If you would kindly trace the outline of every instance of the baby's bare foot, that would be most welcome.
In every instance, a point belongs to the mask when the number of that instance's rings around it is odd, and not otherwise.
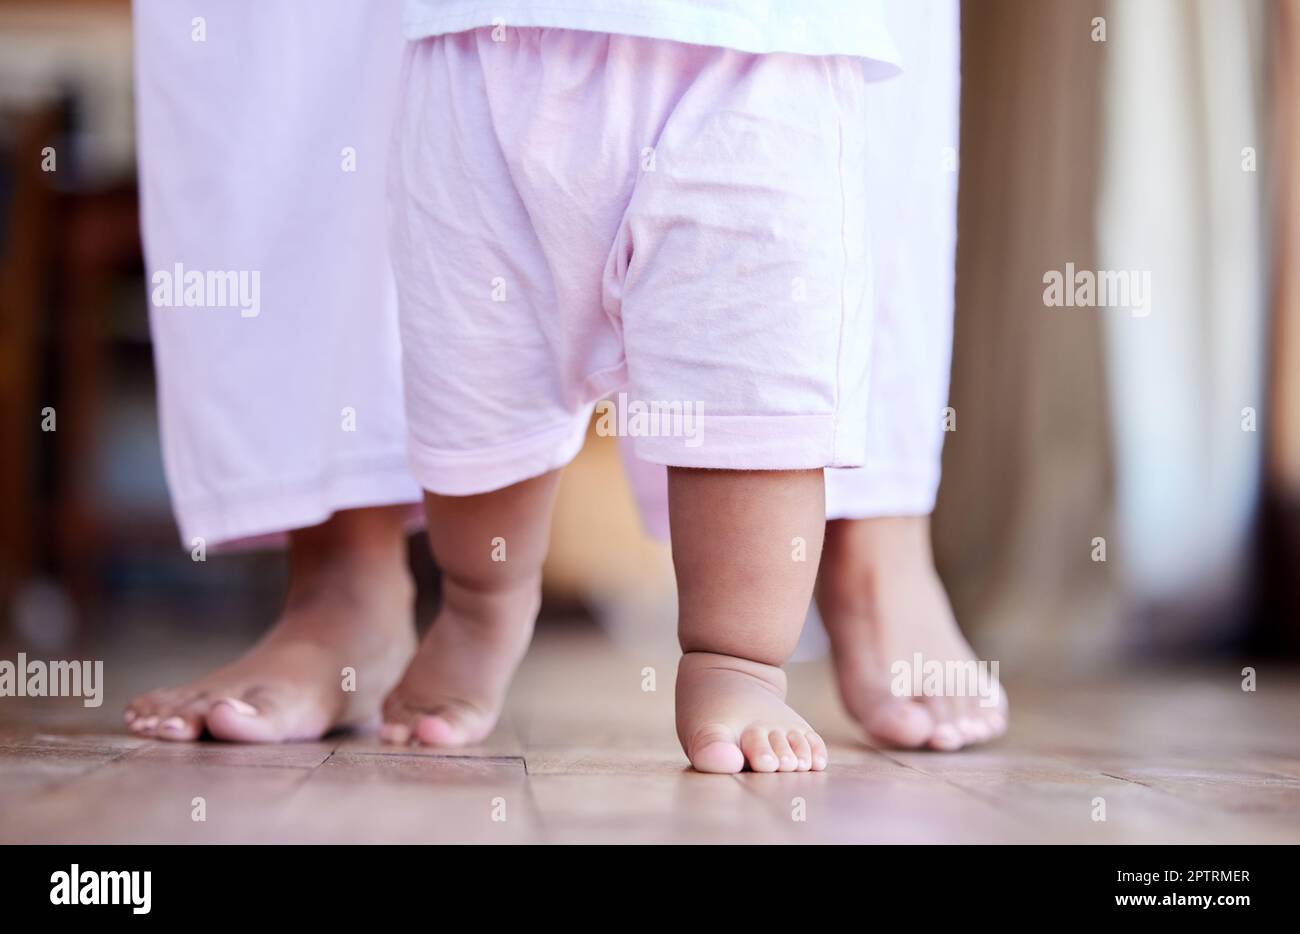
[[[534,579],[519,587],[493,592],[468,593],[445,588],[444,603],[401,679],[384,702],[381,739],[401,745],[413,741],[427,745],[453,747],[484,741],[496,725],[511,680],[528,647],[540,602],[540,581]]]
[[[918,655],[925,662],[972,662],[977,657],[961,634],[940,579],[934,569],[928,540],[928,518],[910,517],[829,522],[818,591],[818,606],[831,640],[837,681],[845,706],[872,739],[888,746],[949,751],[995,739],[1007,728],[1007,701],[999,684],[992,682],[985,697],[975,692],[929,696],[899,695],[892,666],[901,661],[912,668]]]
[[[809,724],[785,703],[786,677],[780,668],[729,656],[703,652],[688,652],[680,662],[676,687],[677,731],[682,747],[694,768],[701,772],[736,773],[747,767],[757,772],[823,770],[828,760],[825,744]]]
[[[430,547],[441,572],[442,605],[401,680],[384,702],[381,738],[395,744],[414,742],[437,746],[459,746],[482,742],[495,727],[512,677],[527,648],[540,604],[541,571],[549,538],[549,519],[560,474],[553,471],[488,493],[457,497],[426,493],[425,504]]]

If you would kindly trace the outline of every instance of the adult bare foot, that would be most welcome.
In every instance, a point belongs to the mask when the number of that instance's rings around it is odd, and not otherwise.
[[[970,690],[923,696],[898,691],[894,664],[902,662],[910,672],[918,657],[925,663],[961,664],[976,661],[975,653],[961,634],[943,586],[933,566],[928,517],[887,517],[855,520],[838,520],[828,523],[817,592],[818,607],[830,638],[839,690],[845,706],[872,739],[886,745],[907,748],[926,747],[949,751],[990,740],[1006,732],[1008,702],[995,681],[984,695]]]
[[[407,570],[403,528],[404,506],[342,511],[320,526],[291,532],[289,586],[282,613],[269,632],[242,657],[194,682],[137,696],[126,708],[125,719],[132,732],[167,740],[195,740],[206,734],[221,739],[248,742],[277,742],[318,738],[334,728],[357,723],[374,715],[385,692],[395,683],[415,647],[412,583]]]

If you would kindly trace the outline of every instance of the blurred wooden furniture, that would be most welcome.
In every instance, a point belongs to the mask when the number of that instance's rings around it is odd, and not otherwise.
[[[135,278],[141,263],[136,189],[133,184],[118,184],[67,193],[60,198],[59,211],[63,234],[55,257],[59,284],[54,305],[54,351],[58,375],[59,421],[59,458],[53,478],[54,549],[58,575],[83,610],[98,590],[97,579],[107,542],[98,459],[105,425],[113,347],[106,325],[117,283],[128,277]]]
[[[0,384],[5,398],[0,427],[0,608],[8,612],[19,589],[36,578],[55,579],[85,610],[96,598],[96,576],[106,544],[100,528],[96,476],[97,431],[102,429],[110,361],[107,321],[124,275],[137,279],[140,265],[137,209],[132,165],[130,9],[126,0],[81,0],[53,6],[30,0],[8,0],[0,5],[0,133],[3,137],[3,239],[0,243]],[[55,431],[42,431],[45,408],[53,408]]]
[[[0,611],[7,613],[19,585],[35,571],[39,546],[36,518],[36,478],[41,455],[37,448],[42,392],[39,359],[46,285],[52,274],[55,194],[40,166],[40,149],[55,139],[59,123],[58,109],[49,107],[33,111],[6,112],[0,119],[7,130],[4,141],[0,183],[3,226],[0,230],[0,399],[0,493]]]

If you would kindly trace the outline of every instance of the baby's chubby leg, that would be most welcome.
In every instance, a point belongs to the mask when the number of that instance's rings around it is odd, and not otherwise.
[[[749,471],[670,468],[668,485],[673,556],[679,592],[679,636],[683,652],[676,686],[678,736],[692,765],[699,771],[733,773],[747,767],[763,772],[825,769],[827,758],[826,745],[809,724],[785,703],[786,677],[781,667],[794,650],[814,587],[824,531],[823,470]]]
[[[427,527],[432,553],[441,571],[441,607],[401,680],[385,701],[382,739],[396,743],[418,742],[438,746],[457,746],[481,742],[495,727],[510,681],[529,644],[540,603],[541,569],[548,543],[550,520],[559,474],[555,471],[493,492],[466,496],[444,496],[426,492]]]

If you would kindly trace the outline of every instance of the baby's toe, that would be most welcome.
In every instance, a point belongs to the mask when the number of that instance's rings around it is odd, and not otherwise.
[[[416,726],[421,712],[409,708],[396,693],[390,693],[383,703],[382,710],[382,724],[379,731],[379,737],[382,742],[397,745],[406,745],[414,739]]]
[[[799,771],[809,771],[812,763],[812,755],[810,743],[802,732],[793,729],[787,734],[787,739],[797,761],[797,767]]]
[[[453,705],[448,705],[419,717],[416,725],[415,736],[420,743],[431,746],[456,747],[474,743],[485,737],[493,725],[485,722],[486,718],[482,713]]]
[[[769,741],[779,763],[779,771],[795,771],[798,766],[798,759],[791,747],[786,732],[772,729],[769,733]]]
[[[404,723],[386,721],[381,724],[378,735],[381,742],[394,745],[408,745],[412,738],[411,728]]]
[[[385,702],[380,737],[383,741],[401,745],[412,741],[425,745],[439,747],[458,747],[480,742],[488,736],[495,725],[495,716],[465,703],[442,701],[422,706],[407,703],[395,694]]]
[[[823,739],[814,731],[810,731],[805,734],[810,746],[812,758],[810,767],[814,771],[821,771],[827,767],[829,760],[828,750]]]
[[[741,737],[740,748],[748,765],[754,772],[774,772],[780,768],[780,759],[772,747],[771,731],[760,727],[749,727]]]
[[[734,774],[743,770],[745,763],[745,757],[730,731],[720,726],[704,727],[694,735],[689,746],[691,751],[688,757],[692,765],[697,771],[724,774]]]

